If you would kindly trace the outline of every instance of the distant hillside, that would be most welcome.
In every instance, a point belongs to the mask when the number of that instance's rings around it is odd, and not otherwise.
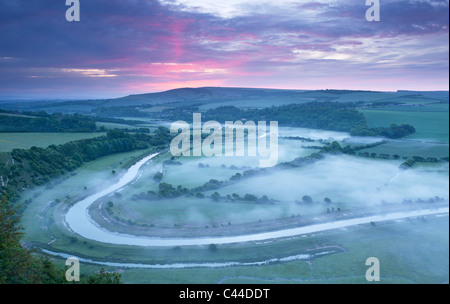
[[[169,90],[164,92],[133,95],[115,99],[105,100],[102,105],[107,107],[130,106],[150,106],[160,105],[181,106],[213,104],[215,107],[225,105],[230,105],[240,107],[263,107],[284,105],[292,103],[300,103],[314,101],[363,102],[382,102],[386,99],[392,99],[406,97],[412,97],[416,99],[425,99],[429,101],[448,101],[449,97],[449,91],[424,92],[410,91],[384,92],[356,90],[287,90],[254,88],[202,87],[200,88],[184,88]]]
[[[178,103],[191,104],[201,104],[218,101],[223,101],[243,99],[270,98],[292,95],[305,92],[301,90],[284,90],[268,89],[246,88],[205,87],[200,88],[185,88],[175,89],[157,93],[150,93],[146,94],[132,95],[121,98],[109,100],[105,105],[112,106],[132,105],[153,104],[151,105],[160,104]]]
[[[448,104],[449,98],[449,91],[426,92],[408,91],[387,92],[354,90],[337,90],[333,89],[321,90],[290,90],[255,88],[207,87],[200,88],[180,88],[162,92],[132,95],[113,99],[77,100],[66,101],[56,100],[52,102],[48,100],[23,102],[8,102],[0,104],[2,109],[29,111],[45,111],[49,113],[59,112],[64,113],[76,113],[112,117],[146,117],[148,111],[152,112],[159,111],[168,107],[173,108],[191,106],[199,106],[201,112],[223,106],[234,106],[240,108],[263,108],[293,104],[301,104],[311,102],[333,102],[346,103],[350,102],[374,105],[405,105],[409,106],[429,104]]]
[[[400,94],[414,95],[418,96],[422,96],[426,98],[445,99],[448,101],[449,99],[449,91],[412,91],[398,90],[397,92]]]
[[[45,112],[36,112],[38,113],[27,112],[20,114],[10,113],[0,109],[0,133],[3,132],[94,132],[96,129],[96,125],[91,117],[84,116],[77,114],[72,115],[56,114],[48,114]]]

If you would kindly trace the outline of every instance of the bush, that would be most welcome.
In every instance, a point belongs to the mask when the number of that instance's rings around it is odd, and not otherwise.
[[[156,182],[160,182],[161,181],[163,177],[163,173],[159,172],[157,172],[153,177],[153,178]]]
[[[304,195],[302,198],[302,202],[307,203],[313,203],[313,199],[309,196],[308,195]]]

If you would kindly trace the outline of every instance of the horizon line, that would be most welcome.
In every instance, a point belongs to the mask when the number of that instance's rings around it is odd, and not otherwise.
[[[247,87],[225,86],[202,86],[200,87],[179,87],[171,89],[159,91],[151,91],[143,93],[128,93],[128,95],[119,95],[115,97],[57,97],[41,96],[37,97],[23,96],[15,96],[11,95],[1,96],[0,94],[0,101],[22,101],[45,100],[58,100],[62,101],[73,100],[93,100],[116,99],[142,95],[163,93],[173,91],[187,89],[205,89],[209,88],[226,89],[248,89],[263,90],[286,91],[312,91],[339,91],[362,92],[396,93],[404,91],[415,92],[449,92],[449,89],[429,90],[400,89],[394,90],[385,90],[363,89],[342,89],[334,88],[312,89],[293,89],[281,88],[259,87]]]

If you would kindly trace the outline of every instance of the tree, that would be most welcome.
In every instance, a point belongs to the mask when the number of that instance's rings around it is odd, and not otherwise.
[[[413,156],[413,160],[417,162],[425,162],[425,158],[424,158],[420,156]]]
[[[162,134],[162,135],[166,134],[170,134],[170,129],[166,128],[168,127],[159,126],[154,132],[156,134]]]
[[[107,135],[108,139],[114,139],[123,138],[127,136],[127,135],[124,131],[117,129],[110,129],[112,130],[108,130]]]
[[[1,200],[0,207],[0,283],[24,284],[37,282],[40,278],[33,277],[36,264],[33,268],[33,258],[29,252],[21,246],[20,241],[23,235],[22,228],[20,225],[20,216],[18,216],[16,210],[8,203],[6,195],[4,195]]]
[[[198,198],[204,198],[205,196],[203,193],[199,192],[198,192],[194,195]]]
[[[4,283],[9,284],[34,284],[43,283],[41,284],[65,283],[63,269],[58,268],[47,259],[36,257],[27,249],[21,246],[20,241],[23,235],[22,228],[20,225],[20,217],[17,213],[17,210],[11,206],[8,202],[6,195],[3,195],[0,204],[0,284]]]
[[[214,192],[211,196],[211,198],[215,201],[219,201],[221,197],[219,193],[218,192]]]
[[[234,181],[236,180],[240,180],[242,178],[242,174],[241,173],[237,173],[231,177],[230,180]]]
[[[212,252],[216,252],[218,249],[217,245],[213,244],[211,244],[208,246],[208,250]]]
[[[121,274],[120,274],[116,272],[106,272],[106,270],[102,268],[99,272],[99,273],[89,276],[86,281],[87,284],[121,284]]]
[[[174,188],[172,184],[164,183],[160,183],[159,186],[159,190],[158,194],[162,197],[166,197],[164,198],[171,197],[175,197],[180,195],[179,191],[175,188]]]
[[[408,160],[401,164],[400,168],[402,169],[406,169],[411,168],[414,166],[415,162],[415,160],[413,159],[408,159]]]
[[[244,200],[249,201],[256,201],[258,199],[255,195],[249,194],[245,194],[244,199]]]
[[[161,172],[157,172],[153,177],[153,178],[156,182],[160,182],[161,181],[163,177],[163,173]]]
[[[305,203],[313,203],[313,199],[309,196],[308,195],[304,195],[302,198],[302,201]]]

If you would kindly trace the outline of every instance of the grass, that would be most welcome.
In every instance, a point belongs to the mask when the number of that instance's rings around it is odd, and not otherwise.
[[[253,222],[260,220],[276,219],[283,216],[285,217],[290,216],[289,209],[282,206],[268,205],[263,206],[249,202],[215,202],[208,198],[200,199],[181,197],[181,198],[161,200],[157,201],[134,201],[126,199],[119,201],[111,199],[114,203],[115,207],[113,209],[114,214],[124,219],[131,219],[135,222],[141,224],[153,224],[159,227],[165,227],[172,228],[175,224],[183,226],[202,228],[206,226],[212,227],[214,225],[218,226],[223,225],[227,226],[229,222],[233,224]]]
[[[140,152],[120,154],[103,158],[92,162],[77,170],[77,174],[62,182],[52,189],[44,190],[45,188],[37,189],[27,192],[22,199],[33,198],[33,202],[27,207],[24,219],[27,235],[24,240],[38,242],[43,246],[52,250],[68,252],[81,256],[104,260],[112,259],[118,261],[140,261],[164,263],[168,261],[186,261],[186,259],[194,261],[223,260],[235,259],[240,260],[253,260],[273,257],[273,253],[288,255],[298,253],[298,244],[283,245],[281,249],[275,249],[277,244],[239,247],[223,247],[219,254],[212,255],[204,248],[185,248],[181,254],[170,249],[152,249],[149,256],[148,250],[131,246],[117,246],[98,243],[75,236],[66,230],[61,221],[64,210],[64,205],[77,200],[77,197],[84,196],[96,191],[93,184],[89,180],[101,181],[115,180],[111,170],[119,170],[122,165]],[[133,202],[126,198],[126,191],[122,191],[124,196],[120,204],[115,201],[114,205],[141,216],[141,220],[152,221],[167,221],[173,223],[177,221],[192,224],[199,220],[196,216],[188,217],[198,207],[197,213],[203,217],[223,220],[227,218],[239,218],[249,221],[256,221],[264,215],[271,217],[279,215],[272,209],[280,206],[271,206],[246,204],[222,203],[211,202],[209,199],[198,201],[183,198],[153,202]],[[296,169],[290,179],[295,184],[292,177],[301,176],[309,179],[315,168]],[[273,187],[273,179],[282,180],[287,177],[262,177],[268,180]],[[262,190],[265,194],[270,187],[263,184]],[[52,205],[54,199],[59,199],[61,203]],[[312,212],[311,208],[307,208],[300,213]],[[152,166],[146,166],[147,171],[153,171]],[[39,196],[34,197],[35,191],[41,192]],[[330,168],[326,161],[322,166]],[[340,188],[346,189],[346,185],[339,185]],[[147,179],[142,185],[149,184]],[[145,174],[141,179],[145,181]],[[219,167],[215,170],[224,170]],[[244,192],[249,189],[244,187]],[[347,182],[352,183],[352,179]]]
[[[264,246],[230,246],[220,247],[214,254],[204,249],[183,249],[177,253],[173,249],[159,250],[149,249],[146,254],[157,256],[163,251],[167,254],[165,259],[166,263],[174,262],[174,255],[182,255],[187,259],[193,256],[207,260],[214,258],[219,260],[226,255],[231,260],[239,255],[250,260],[260,256],[260,261],[266,257],[281,256],[311,248],[326,246],[339,246],[345,250],[336,253],[322,256],[309,261],[301,260],[257,266],[240,266],[219,268],[155,269],[131,269],[119,267],[104,267],[110,271],[120,271],[123,283],[170,284],[203,284],[207,283],[238,284],[272,284],[281,283],[285,284],[336,283],[368,283],[365,278],[365,273],[368,268],[365,264],[367,257],[377,257],[380,261],[381,284],[418,283],[449,283],[449,258],[448,254],[449,238],[448,230],[449,226],[448,217],[433,217],[424,222],[419,220],[410,220],[400,223],[387,223],[383,225],[359,227],[350,231],[334,231],[299,239],[280,241]],[[81,268],[82,273],[88,274],[101,267],[82,263]]]
[[[41,117],[26,115],[17,114],[7,113],[0,113],[0,116],[7,116],[14,117],[31,118],[39,118],[37,119],[41,118]]]
[[[118,123],[100,122],[96,122],[96,124],[97,128],[104,127],[108,130],[111,129],[135,129],[138,127],[131,125],[124,124]]]
[[[9,152],[16,148],[21,149],[27,149],[33,146],[45,148],[52,144],[58,145],[66,143],[70,141],[98,137],[106,134],[104,133],[0,133],[0,152]]]
[[[449,156],[449,148],[448,144],[434,143],[430,143],[418,141],[408,140],[393,140],[386,143],[382,145],[371,148],[365,149],[358,151],[358,153],[368,152],[369,154],[373,153],[382,154],[390,154],[391,157],[396,154],[400,156],[409,158],[414,156],[418,156],[426,158],[433,157],[438,159]]]
[[[416,133],[405,138],[408,139],[434,141],[442,143],[449,143],[449,116],[448,112],[428,112],[406,111],[376,110],[360,110],[367,118],[370,127],[385,127],[393,123],[400,124],[404,123],[413,125],[416,129]]]
[[[22,203],[28,200],[33,200],[26,207],[22,220],[23,225],[25,228],[25,236],[24,241],[30,242],[35,241],[47,243],[52,238],[49,234],[46,227],[50,218],[54,218],[54,207],[50,207],[53,201],[58,200],[63,204],[65,202],[69,203],[79,197],[94,193],[106,185],[113,182],[117,178],[121,171],[122,166],[132,159],[141,155],[144,151],[133,151],[135,152],[122,153],[100,158],[85,164],[74,172],[51,182],[54,186],[51,189],[46,186],[25,190],[20,198]],[[116,175],[111,172],[116,170]]]
[[[291,96],[282,96],[284,97],[268,98],[270,99],[262,98],[248,99],[240,100],[242,99],[225,101],[213,102],[199,106],[200,111],[205,111],[219,107],[224,106],[234,106],[240,108],[266,108],[274,106],[279,106],[291,104],[300,104],[310,102],[312,101],[312,99],[306,98],[294,98]]]
[[[190,246],[175,250],[171,248],[150,248],[107,244],[85,239],[72,233],[63,225],[62,218],[68,205],[114,182],[121,174],[120,168],[144,152],[137,151],[108,156],[86,164],[65,179],[52,181],[53,188],[44,187],[27,190],[21,200],[32,199],[25,211],[22,221],[26,231],[25,241],[53,251],[69,253],[77,256],[107,262],[166,264],[181,262],[252,262],[295,255],[326,246],[338,246],[343,249],[335,253],[318,257],[310,261],[295,261],[257,266],[246,266],[219,268],[161,269],[131,269],[120,267],[107,267],[82,263],[82,273],[91,273],[102,267],[122,272],[122,280],[127,283],[365,283],[365,260],[372,255],[380,259],[382,283],[435,283],[448,282],[448,248],[449,244],[448,217],[430,217],[426,222],[417,219],[373,225],[364,225],[343,230],[329,231],[298,238],[259,243],[221,245],[216,252],[212,252],[205,246]],[[349,207],[360,207],[358,203],[383,194],[375,191],[384,182],[392,179],[398,171],[400,161],[372,160],[339,156],[334,156],[307,167],[279,172],[270,176],[263,176],[220,189],[219,193],[225,195],[235,192],[241,195],[248,193],[288,200],[301,199],[301,195],[308,194],[318,201],[329,195],[331,199],[346,201],[351,197],[362,197]],[[190,224],[199,224],[198,213],[208,221],[215,220],[227,221],[238,213],[243,220],[254,221],[264,215],[268,217],[283,216],[275,213],[277,206],[217,202],[181,198],[156,202],[130,201],[133,194],[157,189],[157,184],[152,181],[153,174],[161,169],[165,155],[146,167],[140,181],[124,190],[120,202],[113,198],[115,210],[128,217],[132,214],[143,222],[159,221],[163,223],[183,222]],[[179,158],[183,166],[166,166],[163,181],[190,187],[201,184],[213,177],[223,181],[239,170],[220,167],[222,163],[230,166],[228,159],[215,158]],[[391,181],[387,191],[403,196],[423,187],[431,189],[434,196],[437,189],[448,196],[448,191],[439,185],[448,183],[448,175],[436,173],[434,169],[429,172],[415,170],[402,173],[402,177]],[[286,155],[291,156],[300,152],[297,141],[286,141]],[[198,168],[200,162],[210,164],[209,168]],[[301,213],[324,211],[307,209]],[[362,180],[364,187],[354,184]],[[295,211],[299,211],[299,207],[293,204]],[[294,210],[288,208],[287,216]],[[416,178],[421,177],[420,186]],[[196,216],[189,217],[190,212]],[[431,128],[429,132],[437,131]]]

